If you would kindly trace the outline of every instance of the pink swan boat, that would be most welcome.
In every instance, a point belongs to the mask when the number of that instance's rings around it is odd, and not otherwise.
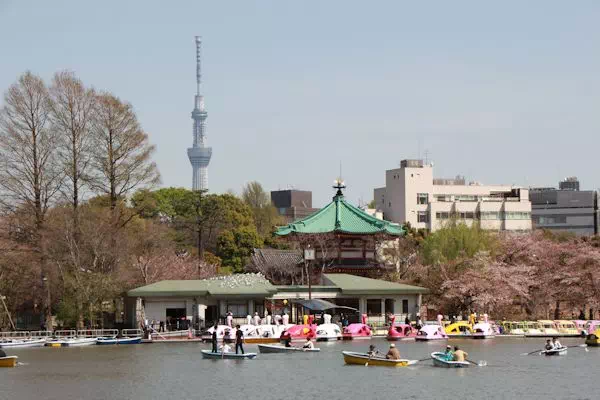
[[[392,323],[388,331],[387,340],[391,341],[404,340],[414,340],[417,335],[417,330],[410,325],[403,323]]]
[[[342,335],[344,340],[363,339],[369,339],[372,337],[372,333],[371,328],[367,324],[359,323],[353,323],[343,328],[343,332]]]
[[[316,332],[317,325],[295,325],[283,331],[279,339],[285,339],[288,335],[292,341],[303,341],[309,338],[313,339],[317,337]]]
[[[418,332],[414,340],[421,341],[448,340],[448,336],[445,332],[443,327],[439,325],[424,325]]]

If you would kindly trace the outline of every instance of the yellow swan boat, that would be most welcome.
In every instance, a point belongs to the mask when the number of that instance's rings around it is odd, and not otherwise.
[[[589,346],[597,347],[600,346],[600,329],[596,329],[593,333],[588,334],[586,337],[585,343]]]

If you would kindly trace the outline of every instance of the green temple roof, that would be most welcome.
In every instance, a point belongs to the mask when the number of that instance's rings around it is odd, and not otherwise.
[[[403,235],[405,232],[401,225],[378,219],[368,214],[359,208],[350,204],[345,200],[340,187],[332,202],[317,212],[305,218],[279,228],[275,233],[281,236],[285,236],[293,233],[302,234],[313,234],[334,232],[339,233],[362,234],[375,234],[380,233],[398,236]]]

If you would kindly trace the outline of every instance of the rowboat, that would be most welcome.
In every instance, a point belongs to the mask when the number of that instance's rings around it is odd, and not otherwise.
[[[74,338],[58,339],[49,341],[44,344],[48,347],[78,347],[94,345],[97,343],[98,338],[95,337],[91,338]]]
[[[539,353],[547,356],[555,356],[566,355],[567,353],[567,347],[563,346],[563,347],[556,349],[549,350],[545,350]]]
[[[440,352],[434,352],[430,354],[433,361],[433,365],[437,367],[450,368],[466,368],[470,366],[470,363],[466,361],[449,361],[445,359],[444,353]]]
[[[141,343],[142,339],[142,337],[137,337],[117,338],[107,337],[103,337],[101,338],[97,338],[96,344],[101,345],[116,345],[133,344],[137,344]]]
[[[404,367],[415,364],[419,361],[417,360],[410,360],[406,359],[394,360],[387,359],[383,357],[377,356],[371,357],[365,353],[360,353],[347,351],[343,351],[342,353],[346,364],[359,365],[379,366],[398,367]]]
[[[25,339],[21,340],[13,340],[4,342],[0,342],[0,348],[17,348],[38,347],[42,347],[46,344],[46,339]]]
[[[258,355],[255,353],[248,353],[242,354],[230,353],[212,352],[208,350],[202,350],[201,352],[203,358],[212,359],[253,359]]]
[[[277,345],[259,344],[258,347],[260,353],[284,353],[307,352],[319,352],[320,348],[307,349],[299,347],[288,347]]]
[[[589,346],[596,347],[600,346],[600,329],[598,329],[593,332],[587,335],[586,338],[585,343]]]
[[[5,357],[0,357],[0,367],[15,367],[17,364],[18,357],[16,356],[7,356]]]

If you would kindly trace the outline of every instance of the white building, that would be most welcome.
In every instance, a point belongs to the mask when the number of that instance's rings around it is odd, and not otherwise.
[[[455,218],[469,225],[477,221],[483,229],[500,230],[523,231],[531,230],[531,206],[527,189],[506,185],[482,185],[474,182],[466,183],[463,176],[452,179],[434,179],[432,164],[427,164],[420,160],[403,160],[399,169],[386,170],[386,187],[373,189],[377,208],[382,211],[386,220],[401,223],[409,222],[416,229],[422,228],[434,231],[440,228],[448,219]]]

